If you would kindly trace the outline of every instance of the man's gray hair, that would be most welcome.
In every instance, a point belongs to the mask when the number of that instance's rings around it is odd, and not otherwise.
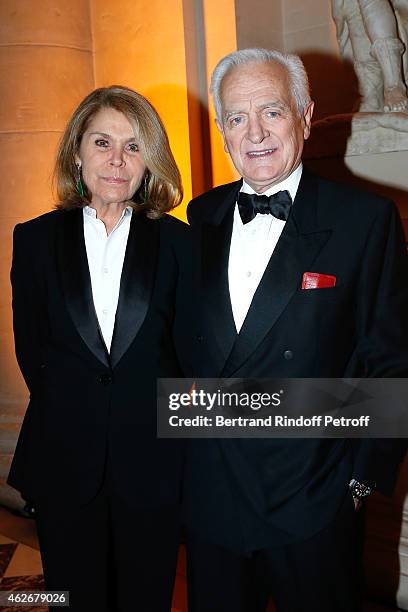
[[[311,101],[308,77],[303,63],[299,56],[292,54],[285,54],[275,50],[271,50],[260,48],[249,48],[233,52],[221,59],[215,68],[212,74],[210,90],[213,98],[217,118],[221,125],[223,122],[222,112],[221,89],[222,82],[227,73],[237,66],[249,63],[259,63],[278,62],[286,68],[288,73],[291,87],[291,92],[296,104],[299,114],[302,115]]]

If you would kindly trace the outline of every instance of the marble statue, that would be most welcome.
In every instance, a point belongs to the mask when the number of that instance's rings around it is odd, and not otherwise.
[[[405,75],[406,61],[403,57],[406,46],[408,19],[408,0],[332,0],[332,13],[336,26],[338,42],[342,55],[352,60],[358,80],[361,98],[359,112],[408,112],[408,102]]]

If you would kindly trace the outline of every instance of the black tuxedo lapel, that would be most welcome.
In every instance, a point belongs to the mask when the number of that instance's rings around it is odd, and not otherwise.
[[[159,244],[159,222],[150,220],[143,215],[133,213],[131,223],[121,278],[120,291],[110,355],[111,364],[114,368],[133,341],[145,318],[149,305],[155,274]]]
[[[330,237],[330,228],[319,228],[318,217],[318,189],[317,180],[304,170],[291,213],[259,285],[253,299],[246,318],[221,375],[225,377],[231,377],[253,352],[276,322],[295,292],[300,286],[303,272],[309,270],[321,249]]]
[[[72,210],[62,214],[59,226],[59,234],[57,238],[58,260],[59,274],[68,311],[77,330],[86,345],[103,365],[109,367],[109,357],[100,330],[94,306],[91,282],[86,251],[83,226],[83,209]]]
[[[218,344],[216,354],[220,356],[220,368],[222,368],[232,348],[237,336],[230,299],[228,275],[228,266],[230,245],[233,222],[234,206],[240,184],[236,184],[232,190],[216,209],[216,215],[210,223],[203,223],[202,228],[202,286],[205,303],[204,316],[208,318],[208,325],[211,330],[212,340]]]

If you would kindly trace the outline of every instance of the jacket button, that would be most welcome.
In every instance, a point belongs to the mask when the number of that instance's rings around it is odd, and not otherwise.
[[[103,374],[98,377],[98,382],[104,385],[109,385],[112,381],[112,377],[108,374]]]
[[[293,352],[290,350],[286,350],[283,354],[285,360],[291,360],[293,357]]]

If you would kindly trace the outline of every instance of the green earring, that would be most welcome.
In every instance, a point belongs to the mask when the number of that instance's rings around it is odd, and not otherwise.
[[[84,190],[84,186],[82,181],[81,170],[81,165],[77,163],[77,173],[76,188],[81,197],[84,197],[85,193]]]

